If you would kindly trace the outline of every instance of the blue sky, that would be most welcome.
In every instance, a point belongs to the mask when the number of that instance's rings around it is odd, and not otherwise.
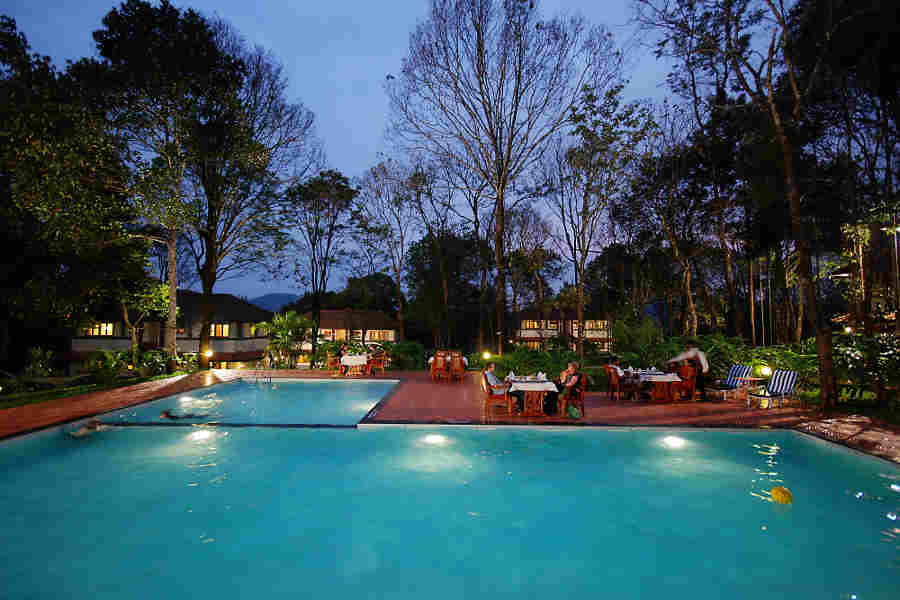
[[[178,6],[193,8],[206,15],[217,15],[231,22],[250,44],[265,46],[283,62],[290,82],[289,98],[300,100],[315,113],[318,133],[324,143],[329,164],[352,178],[377,162],[388,105],[382,86],[386,74],[398,71],[408,48],[409,35],[416,23],[425,17],[428,0],[332,0],[320,1],[298,0],[195,0],[191,2],[172,2]],[[66,61],[96,54],[91,33],[101,27],[102,16],[119,3],[108,0],[7,0],[0,11],[14,18],[35,52],[49,55],[60,68]],[[622,45],[632,39],[633,29],[628,25],[630,0],[545,0],[539,4],[545,16],[563,11],[585,15],[591,23],[606,25]],[[629,99],[662,97],[665,68],[645,49],[630,45],[627,92]],[[218,284],[215,291],[235,293],[252,297],[271,292],[299,292],[290,281],[266,282],[260,277],[253,276]]]

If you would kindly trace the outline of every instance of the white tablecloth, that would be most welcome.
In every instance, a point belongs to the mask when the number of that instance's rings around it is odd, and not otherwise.
[[[509,389],[510,392],[515,391],[534,391],[553,392],[557,391],[556,385],[552,382],[548,381],[533,381],[531,382],[527,381],[513,381]]]
[[[341,364],[345,366],[363,366],[367,364],[368,358],[368,354],[360,354],[358,355],[345,355],[341,357]]]
[[[468,366],[468,362],[466,357],[464,356],[463,355],[462,359],[465,366]],[[428,360],[429,365],[433,362],[434,358],[435,357],[430,357]],[[450,360],[449,356],[446,357],[446,361],[449,365]]]
[[[675,374],[639,374],[638,377],[641,382],[680,382],[681,380],[679,376]]]

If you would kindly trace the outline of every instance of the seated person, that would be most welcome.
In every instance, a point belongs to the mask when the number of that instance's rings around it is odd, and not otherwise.
[[[193,419],[204,418],[210,416],[207,414],[199,414],[187,413],[178,415],[173,413],[168,408],[160,413],[160,418],[163,419],[175,420],[182,419]]]
[[[488,364],[484,374],[487,384],[490,388],[490,393],[496,395],[505,394],[509,386],[509,384],[502,381],[498,378],[495,372],[496,364],[492,362]],[[510,394],[516,397],[520,412],[524,409],[524,392],[516,391]]]
[[[72,437],[79,438],[89,436],[99,431],[107,430],[110,427],[102,424],[98,419],[91,419],[79,429],[67,433]]]

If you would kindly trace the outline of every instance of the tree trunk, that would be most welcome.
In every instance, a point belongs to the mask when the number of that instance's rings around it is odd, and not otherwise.
[[[169,228],[168,234],[169,276],[169,306],[167,322],[165,326],[164,343],[169,359],[169,372],[175,371],[177,355],[177,342],[176,338],[177,324],[177,281],[176,250],[177,230],[173,228]]]
[[[400,283],[400,277],[396,276],[396,289],[398,296],[398,306],[397,319],[399,323],[399,330],[396,342],[403,341],[405,337],[405,304],[401,286]]]
[[[682,262],[683,272],[683,290],[685,297],[687,312],[688,316],[687,323],[687,333],[694,338],[697,334],[697,323],[698,319],[696,309],[691,290],[692,272],[690,262],[686,260]]]
[[[809,243],[804,226],[801,208],[801,196],[794,177],[792,144],[786,134],[777,109],[772,107],[772,113],[777,137],[780,143],[783,155],[785,181],[790,209],[792,233],[797,246],[799,279],[806,298],[806,312],[808,321],[815,331],[818,354],[820,394],[821,405],[823,410],[830,408],[834,403],[836,396],[836,386],[832,354],[831,329],[823,324],[818,311],[815,283],[812,276],[809,249]]]
[[[578,326],[578,333],[577,344],[580,366],[584,367],[584,279],[583,275],[584,271],[582,266],[581,275],[578,279],[579,279],[577,288],[578,292],[577,312]]]
[[[733,311],[733,316],[734,334],[742,338],[744,337],[744,314],[737,299],[735,280],[733,270],[733,262],[732,253],[725,235],[724,226],[721,222],[718,229],[718,237],[723,251],[725,264],[725,272],[729,301],[729,305]]]
[[[748,262],[749,262],[749,301],[751,328],[751,344],[754,348],[756,345],[756,336],[755,313],[755,293],[754,266],[754,261],[751,257]]]
[[[497,194],[495,209],[495,259],[497,272],[495,308],[496,318],[496,340],[498,357],[503,355],[503,337],[505,329],[506,291],[504,250],[505,202],[503,190]]]

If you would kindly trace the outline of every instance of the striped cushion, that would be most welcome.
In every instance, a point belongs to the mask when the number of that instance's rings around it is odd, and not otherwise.
[[[797,372],[788,370],[775,370],[770,380],[767,385],[767,390],[770,395],[792,395],[797,381]]]
[[[734,364],[730,369],[725,381],[725,386],[735,388],[739,385],[738,379],[750,376],[751,368],[750,366]]]

